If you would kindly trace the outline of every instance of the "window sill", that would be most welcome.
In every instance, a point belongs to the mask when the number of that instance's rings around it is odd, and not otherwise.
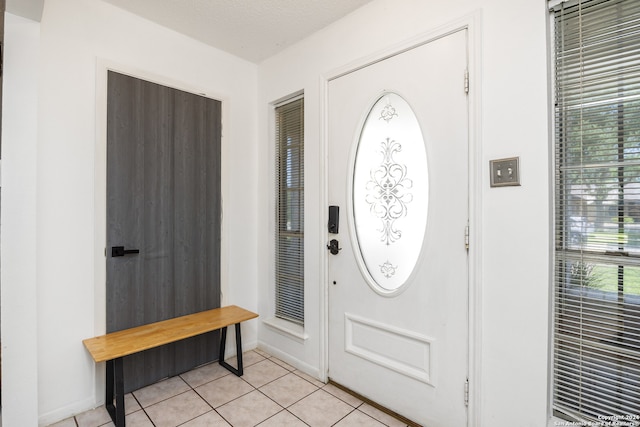
[[[305,333],[303,326],[294,323],[289,321],[274,317],[262,321],[264,322],[262,323],[278,332],[296,340],[300,342],[303,342],[309,338],[308,334]]]

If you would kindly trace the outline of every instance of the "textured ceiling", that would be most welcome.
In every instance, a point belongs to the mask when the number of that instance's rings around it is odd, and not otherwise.
[[[255,63],[256,64],[337,20],[372,0],[103,0],[116,6],[210,45]]]

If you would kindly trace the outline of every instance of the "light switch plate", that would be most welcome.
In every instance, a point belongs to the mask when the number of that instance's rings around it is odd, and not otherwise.
[[[512,157],[514,158],[509,158],[493,160],[490,161],[490,183],[491,187],[514,186],[520,186],[519,163],[519,157]]]

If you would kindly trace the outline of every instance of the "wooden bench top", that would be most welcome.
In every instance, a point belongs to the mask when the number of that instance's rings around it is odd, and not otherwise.
[[[96,337],[83,340],[84,344],[96,363],[114,359],[212,331],[258,317],[258,314],[233,305],[166,320],[119,331]]]

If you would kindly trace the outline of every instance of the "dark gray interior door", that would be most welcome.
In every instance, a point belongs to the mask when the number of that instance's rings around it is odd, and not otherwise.
[[[221,211],[220,176],[221,102],[113,72],[108,74],[107,176],[107,333],[220,306],[220,245]],[[125,392],[137,389],[163,378],[176,375],[217,358],[218,350],[218,331],[125,358]],[[125,256],[120,256],[113,248],[124,247]]]

